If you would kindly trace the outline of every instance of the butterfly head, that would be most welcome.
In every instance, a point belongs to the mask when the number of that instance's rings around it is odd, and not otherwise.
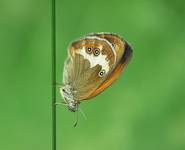
[[[61,87],[60,88],[60,92],[64,100],[64,102],[65,102],[67,106],[70,111],[74,112],[78,110],[79,102],[75,100],[74,96],[73,96],[74,94],[73,93],[75,92],[70,85],[65,85]]]

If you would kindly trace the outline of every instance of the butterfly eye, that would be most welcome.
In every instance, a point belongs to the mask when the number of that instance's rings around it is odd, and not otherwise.
[[[90,54],[92,53],[92,49],[89,47],[87,47],[86,50],[87,53]]]
[[[101,77],[105,74],[105,70],[104,69],[99,72],[99,76]]]
[[[94,54],[94,56],[98,56],[100,53],[100,49],[99,48],[95,48],[93,52]]]

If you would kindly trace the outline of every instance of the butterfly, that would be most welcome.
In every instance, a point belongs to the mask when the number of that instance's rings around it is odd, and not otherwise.
[[[63,83],[60,87],[60,93],[64,100],[64,102],[67,106],[69,110],[73,112],[77,111],[80,104],[80,102],[91,99],[99,94],[109,86],[118,78],[130,60],[133,52],[131,46],[123,39],[119,36],[115,34],[109,33],[91,33],[71,43],[68,49],[68,56],[66,60],[64,65],[63,76]]]

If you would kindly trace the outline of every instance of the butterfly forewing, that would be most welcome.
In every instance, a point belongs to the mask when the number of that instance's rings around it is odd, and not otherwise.
[[[69,62],[67,59],[65,66],[66,69],[71,69],[63,75],[69,77],[65,77],[65,80],[71,80],[69,81],[65,81],[66,83],[70,83],[70,86],[73,87],[74,91],[74,96],[77,101],[88,99],[89,95],[90,95],[104,82],[106,78],[114,67],[116,59],[115,56],[114,52],[112,50],[112,45],[105,40],[97,37],[94,38],[90,37],[91,38],[86,37],[86,38],[80,40],[72,43],[69,49],[70,54],[69,55],[70,57]]]

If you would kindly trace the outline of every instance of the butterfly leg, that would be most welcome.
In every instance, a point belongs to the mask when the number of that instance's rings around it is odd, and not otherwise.
[[[55,85],[57,87],[61,87],[62,85],[62,83],[60,83],[56,82]]]
[[[66,105],[64,106],[68,105],[64,102],[56,102],[55,105]]]

